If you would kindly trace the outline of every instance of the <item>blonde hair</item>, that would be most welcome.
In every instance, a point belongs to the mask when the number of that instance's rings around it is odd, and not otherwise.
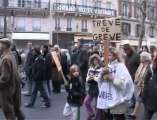
[[[80,75],[80,71],[78,66],[76,65],[72,65],[70,68],[70,73],[69,74],[71,78],[73,78],[73,74],[77,69],[79,71],[79,75]]]
[[[120,53],[116,48],[112,47],[111,48],[110,46],[109,51],[118,61],[119,62],[124,63],[124,60],[122,59],[122,55],[120,55]]]

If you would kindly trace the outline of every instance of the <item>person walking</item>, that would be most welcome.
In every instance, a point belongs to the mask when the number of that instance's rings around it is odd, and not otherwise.
[[[0,99],[1,107],[6,119],[9,120],[16,120],[16,119],[20,120],[24,120],[25,118],[24,114],[23,113],[20,109],[21,103],[21,92],[20,83],[21,83],[19,78],[17,65],[16,60],[13,54],[10,49],[11,45],[11,41],[9,38],[5,38],[0,40],[0,50],[2,53],[0,61]]]
[[[125,64],[132,78],[132,79],[134,83],[135,78],[135,74],[140,64],[140,55],[134,52],[133,50],[129,44],[125,44],[124,47],[124,51],[126,55],[125,58]],[[133,94],[132,101],[129,102],[132,102],[132,105],[130,105],[130,108],[134,108],[135,107],[136,99],[135,101],[135,97]]]
[[[153,113],[157,113],[157,101],[156,103],[157,97],[157,91],[156,93],[157,89],[157,57],[156,55],[153,59],[151,66],[148,72],[149,73],[146,77],[149,79],[146,79],[144,83],[143,98],[143,102],[145,110],[142,118],[144,120],[144,119],[147,120],[151,120],[153,115],[155,114]]]
[[[95,103],[97,102],[97,98],[99,93],[99,88],[98,83],[99,79],[98,81],[101,72],[102,70],[102,62],[100,57],[98,56],[100,55],[94,54],[90,57],[89,64],[90,68],[88,70],[87,76],[86,80],[89,87],[88,90],[87,95],[84,101],[84,104],[88,113],[88,117],[87,120],[91,120],[94,116],[95,118],[95,112],[92,107],[91,104],[93,100],[94,99],[95,99]]]
[[[51,107],[51,105],[48,93],[47,93],[45,88],[47,87],[45,87],[46,83],[45,78],[46,72],[45,67],[46,69],[45,64],[45,60],[40,51],[40,46],[36,45],[34,48],[35,58],[35,60],[33,64],[32,70],[33,78],[32,76],[33,81],[33,85],[30,101],[24,105],[26,106],[24,107],[30,107],[30,108],[34,106],[37,96],[38,92],[39,91],[44,100],[45,104],[45,105],[41,107],[45,107],[47,108]]]
[[[85,86],[87,73],[88,71],[88,64],[89,56],[87,51],[84,47],[84,45],[80,42],[78,42],[78,50],[77,57],[76,62],[77,60],[76,64],[78,65],[81,72],[83,84],[83,89],[85,94],[86,92],[86,87]]]
[[[52,56],[52,79],[53,93],[58,94],[61,92],[61,76],[60,71],[59,73],[56,65],[54,61],[54,59]],[[57,54],[60,61],[61,63],[61,56],[60,49],[58,45],[55,45],[53,48],[53,52],[54,50]]]
[[[142,52],[140,55],[140,57],[141,63],[136,72],[135,77],[135,83],[134,81],[135,86],[135,90],[134,95],[135,93],[136,103],[135,108],[131,115],[128,115],[128,118],[135,119],[136,119],[136,117],[139,111],[141,103],[142,103],[142,98],[144,86],[144,81],[145,83],[146,79],[151,79],[148,76],[151,62],[152,58],[151,59],[151,54],[150,54],[147,52]]]
[[[50,99],[52,98],[52,94],[51,85],[50,81],[52,77],[52,56],[50,52],[49,53],[49,49],[48,45],[44,45],[43,48],[42,53],[43,51],[43,56],[45,59],[45,68],[46,66],[45,70],[46,70],[45,74],[45,78],[47,85],[47,87],[45,88],[47,88]]]
[[[32,78],[32,67],[34,60],[33,45],[32,43],[28,43],[28,51],[26,60],[25,67],[26,71],[25,69],[28,83],[28,92],[24,95],[26,96],[30,96],[31,95],[32,87],[32,81],[33,83]]]
[[[102,109],[106,111],[104,120],[126,120],[125,115],[125,114],[127,111],[128,107],[126,103],[126,101],[130,100],[132,96],[134,91],[134,87],[133,82],[129,73],[120,56],[119,51],[118,51],[114,48],[110,48],[109,50],[109,54],[108,58],[109,60],[109,64],[107,68],[103,68],[100,76],[100,80],[99,82],[101,85],[97,102],[97,107],[98,109]],[[108,71],[107,74],[104,74],[104,71]]]
[[[65,105],[63,112],[64,117],[65,115],[66,120],[80,120],[80,106],[81,108],[83,101],[82,103],[83,93],[82,82],[80,80],[80,74],[78,66],[74,65],[72,67],[71,65],[70,72],[70,79],[68,80],[68,84],[66,85],[65,86],[67,93],[68,93],[67,102]]]

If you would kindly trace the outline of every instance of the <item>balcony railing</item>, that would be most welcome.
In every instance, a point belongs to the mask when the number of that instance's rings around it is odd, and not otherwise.
[[[81,13],[95,15],[95,14],[98,15],[103,15],[112,16],[116,16],[116,10],[112,9],[102,8],[87,6],[72,4],[57,3],[54,3],[53,6],[53,10],[56,11],[62,11],[66,12]]]
[[[83,29],[80,31],[84,32],[88,32],[88,29]]]
[[[25,0],[24,2],[19,2],[18,0],[16,1],[9,1],[8,6],[6,7],[11,8],[16,8],[31,9],[49,9],[49,2],[41,2],[29,1]],[[3,7],[5,6],[0,4],[0,7],[4,8]]]
[[[57,31],[60,31],[61,27],[55,27],[56,32]]]
[[[67,28],[67,31],[72,31],[72,28]]]

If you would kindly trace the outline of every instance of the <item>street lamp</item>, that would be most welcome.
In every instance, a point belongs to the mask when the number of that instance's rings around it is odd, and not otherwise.
[[[7,36],[7,23],[6,19],[7,15],[7,10],[8,0],[3,0],[4,6],[4,38],[8,37]]]

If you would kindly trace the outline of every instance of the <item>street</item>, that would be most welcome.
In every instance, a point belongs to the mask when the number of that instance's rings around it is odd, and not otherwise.
[[[22,95],[22,109],[25,115],[27,120],[64,120],[64,116],[62,114],[63,110],[66,100],[66,94],[67,93],[63,92],[60,94],[54,94],[53,96],[52,103],[52,107],[48,109],[46,108],[41,108],[42,104],[43,105],[39,97],[38,96],[38,100],[37,100],[35,105],[34,108],[25,108],[24,106],[25,102],[28,102],[29,98],[30,97],[26,97]],[[81,110],[81,120],[86,120],[87,115],[86,111],[84,107],[82,107]],[[140,113],[137,120],[142,120],[141,117],[143,112],[143,108],[142,110],[141,108]],[[0,111],[0,120],[4,120],[4,116],[1,110]],[[156,115],[155,115],[152,120],[157,120],[157,119]],[[128,111],[131,112],[131,110]]]

